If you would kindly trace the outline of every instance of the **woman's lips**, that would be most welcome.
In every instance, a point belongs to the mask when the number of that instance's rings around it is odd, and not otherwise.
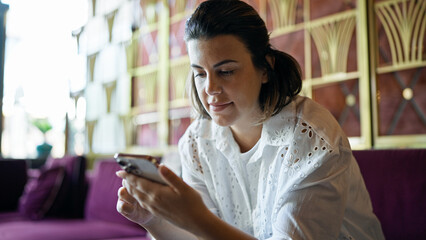
[[[208,104],[210,105],[210,110],[215,112],[219,112],[223,110],[232,104],[232,102],[228,102],[230,103],[212,103]]]

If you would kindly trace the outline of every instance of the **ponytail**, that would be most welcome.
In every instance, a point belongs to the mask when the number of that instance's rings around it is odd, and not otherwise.
[[[298,95],[302,88],[301,68],[297,61],[290,55],[284,52],[268,47],[267,55],[272,58],[273,66],[271,66],[265,56],[263,66],[266,68],[268,76],[268,82],[262,85],[259,98],[259,103],[264,115],[264,120],[279,113],[282,109],[292,101],[294,97]]]

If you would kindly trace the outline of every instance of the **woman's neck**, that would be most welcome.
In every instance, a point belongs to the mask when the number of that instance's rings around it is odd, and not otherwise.
[[[249,127],[240,128],[238,127],[231,126],[231,130],[233,134],[233,136],[236,142],[239,146],[240,148],[240,152],[243,153],[248,151],[256,145],[256,144],[259,140],[261,136],[262,128],[263,124],[256,124],[258,125],[253,125]]]

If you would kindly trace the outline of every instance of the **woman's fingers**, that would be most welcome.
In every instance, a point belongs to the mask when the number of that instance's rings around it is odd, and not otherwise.
[[[120,199],[130,204],[135,204],[136,200],[133,196],[128,193],[130,192],[128,192],[126,187],[123,184],[123,187],[120,187],[118,191],[118,195],[119,199]]]
[[[165,182],[176,192],[179,192],[184,190],[188,187],[186,183],[178,176],[168,168],[166,166],[162,165],[158,167],[160,168],[159,169],[160,175]]]
[[[164,197],[167,198],[171,198],[172,192],[177,193],[179,195],[186,191],[190,188],[182,179],[169,169],[165,166],[161,165],[158,170],[161,176],[168,185],[169,186],[165,186],[161,184],[155,183],[151,181],[128,173],[124,171],[118,171],[116,176],[123,178],[123,185],[127,190],[128,193],[138,200],[139,203],[155,202],[159,200]]]
[[[139,205],[140,204],[131,204],[126,202],[119,199],[117,202],[116,207],[117,211],[122,215],[131,221],[132,221],[139,224],[145,224],[150,221],[153,217],[152,213]]]
[[[132,174],[129,174],[124,171],[119,171],[115,174],[119,177],[123,179],[122,184],[123,186],[119,188],[118,193],[118,200],[116,206],[117,211],[125,217],[130,220],[134,222],[142,225],[146,224],[151,221],[154,217],[152,213],[152,209],[150,208],[149,204],[146,204],[146,199],[149,199],[148,194],[141,191],[136,188],[140,183],[134,179]],[[140,181],[144,179],[139,178]]]
[[[130,195],[125,187],[120,187],[118,191],[118,200],[116,206],[117,211],[127,218],[130,218],[132,214],[133,212],[134,214],[136,204],[136,200]]]
[[[129,216],[131,212],[132,213],[134,209],[134,205],[130,204],[125,201],[121,200],[123,199],[118,199],[116,207],[117,211],[126,216]]]
[[[133,205],[140,205],[141,207],[150,211],[152,211],[152,209],[149,204],[150,202],[154,202],[152,194],[148,191],[140,186],[140,184],[136,180],[140,181],[144,181],[146,182],[142,185],[148,185],[148,186],[153,184],[155,183],[151,183],[147,180],[141,179],[143,178],[136,177],[136,179],[133,179],[132,174],[127,174],[132,176],[125,176],[125,177],[122,181],[122,185],[124,186],[119,189],[118,194],[119,198],[125,202],[126,202]],[[128,182],[132,181],[136,181],[132,184]]]
[[[158,170],[160,175],[167,184],[166,186],[128,173],[124,171],[117,172],[117,175],[123,179],[123,192],[120,192],[124,203],[118,203],[118,206],[125,214],[128,210],[128,203],[135,201],[138,203],[133,204],[133,212],[128,212],[127,217],[131,219],[141,219],[136,222],[143,223],[149,221],[155,216],[162,219],[166,219],[176,225],[187,229],[199,215],[200,210],[206,209],[201,197],[198,192],[185,183],[181,178],[165,166],[160,166]],[[148,218],[141,218],[137,216],[151,216]]]
[[[128,173],[124,171],[121,170],[115,173],[120,177],[126,182],[122,184],[128,189],[132,186],[134,188],[141,192],[148,193],[154,191],[158,189],[158,185],[149,180],[142,177],[139,177],[133,174]],[[127,183],[126,187],[124,184]]]

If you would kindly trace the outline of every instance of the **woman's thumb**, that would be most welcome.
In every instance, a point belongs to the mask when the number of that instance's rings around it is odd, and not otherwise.
[[[175,173],[165,166],[164,165],[160,165],[159,168],[160,175],[165,182],[176,191],[178,191],[182,189],[182,187],[186,186],[186,185],[180,177],[175,174]]]

